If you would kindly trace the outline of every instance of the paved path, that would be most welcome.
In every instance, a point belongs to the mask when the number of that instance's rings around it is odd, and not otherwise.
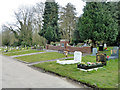
[[[35,52],[37,53],[32,53],[19,55],[9,56],[13,58],[18,57],[25,56],[38,54],[45,53],[47,52]]]
[[[54,61],[67,59],[73,58],[75,57],[68,57],[66,58],[62,58],[49,60],[36,62],[31,63],[27,64],[29,66],[41,63],[46,62]]]
[[[31,55],[39,54],[49,52],[59,52],[55,50],[49,50],[43,49],[45,50],[42,50],[46,52],[39,52],[26,54],[19,55],[9,56],[13,58],[18,57]]]
[[[17,61],[13,59],[6,56],[2,56],[0,54],[0,57],[2,57],[3,62],[2,67],[3,65],[3,70],[2,77],[3,75],[2,82],[3,80],[2,85],[2,87],[5,88],[83,88],[83,86],[81,85],[78,86],[77,84],[70,82],[67,81],[67,80],[56,76],[50,75],[49,74],[38,71],[30,67],[29,67],[25,64]]]

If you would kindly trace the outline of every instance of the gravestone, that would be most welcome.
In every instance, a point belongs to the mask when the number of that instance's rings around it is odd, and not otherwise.
[[[99,47],[99,51],[103,51],[103,45],[100,45]]]
[[[75,51],[74,54],[74,61],[80,61],[81,64],[82,54],[82,53],[78,51]]]
[[[119,47],[114,47],[111,51],[111,56],[118,56],[119,51]]]
[[[93,48],[92,51],[92,56],[96,56],[97,50],[97,48]]]
[[[111,59],[115,59],[119,57],[119,47],[114,47],[111,51],[111,56],[109,56],[108,60]]]
[[[106,61],[106,54],[101,53],[97,53],[96,56],[96,62],[102,62],[102,64],[106,65],[107,64]]]
[[[74,54],[74,60],[67,60],[61,61],[59,60],[58,59],[56,63],[63,64],[70,64],[81,63],[82,57],[82,53],[78,51],[75,51]]]
[[[107,46],[107,44],[104,44],[104,48],[108,47]]]
[[[17,50],[20,48],[17,46],[16,49]]]

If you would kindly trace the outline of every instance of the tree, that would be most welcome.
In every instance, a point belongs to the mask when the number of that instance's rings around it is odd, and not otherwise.
[[[119,0],[117,7],[118,5],[118,26],[119,24],[118,31],[117,41],[120,45],[120,9],[119,11],[120,7],[120,2]]]
[[[93,44],[93,47],[95,47],[96,40],[97,41],[101,41],[103,40],[105,42],[113,42],[115,41],[118,34],[118,27],[117,20],[115,19],[113,14],[116,14],[111,11],[117,10],[116,9],[111,7],[111,4],[104,2],[87,2],[86,7],[84,9],[84,14],[79,19],[78,23],[77,27],[78,25],[79,36],[81,40],[86,40],[91,39]]]
[[[16,40],[14,35],[9,29],[7,26],[3,25],[2,28],[2,45],[5,46],[3,45],[7,46],[12,45],[14,44]]]
[[[11,26],[10,30],[14,32],[13,33],[15,34],[15,36],[18,40],[18,44],[21,45],[21,44],[24,45],[32,45],[32,21],[33,17],[32,19],[33,15],[33,11],[30,11],[33,9],[25,7],[23,8],[21,8],[17,11],[19,12],[15,12],[15,16],[17,21],[15,25],[14,23],[14,26],[17,27],[17,29],[13,29]]]
[[[34,30],[32,40],[32,45],[36,45],[45,46],[46,44],[46,39],[40,36],[38,33],[39,30],[35,29],[37,30]]]
[[[58,4],[54,2],[55,1],[53,0],[54,1],[52,2],[47,2],[46,0],[45,5],[45,7],[43,17],[43,25],[42,29],[39,33],[39,35],[40,35],[46,38],[46,40],[47,38],[49,43],[52,41],[55,42],[55,41],[59,41],[60,38],[59,35],[58,22],[57,24],[58,20]],[[49,33],[52,33],[54,35],[52,37],[54,38],[48,39],[48,38],[47,34]],[[51,27],[53,30],[48,29]],[[51,31],[48,31],[49,30]]]
[[[61,7],[60,13],[60,17],[59,24],[61,25],[59,25],[61,33],[61,37],[64,39],[68,39],[71,43],[72,42],[73,32],[75,30],[76,22],[76,15],[75,17],[76,13],[75,12],[76,8],[70,3],[69,3],[65,6],[67,7]]]

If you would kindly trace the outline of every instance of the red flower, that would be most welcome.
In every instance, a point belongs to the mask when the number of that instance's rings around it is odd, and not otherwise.
[[[109,58],[109,56],[106,57]]]

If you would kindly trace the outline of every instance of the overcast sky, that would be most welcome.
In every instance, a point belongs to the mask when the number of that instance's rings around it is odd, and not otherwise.
[[[47,0],[1,0],[0,5],[0,28],[2,24],[10,23],[14,22],[14,11],[16,11],[18,7],[19,8],[21,6],[29,6],[34,5],[39,2],[44,2]],[[77,16],[81,16],[79,15],[83,13],[82,11],[83,7],[85,4],[86,3],[81,0],[56,0],[54,1],[58,2],[59,5],[64,6],[68,3],[70,2],[71,3],[76,7],[76,12],[78,13]]]

